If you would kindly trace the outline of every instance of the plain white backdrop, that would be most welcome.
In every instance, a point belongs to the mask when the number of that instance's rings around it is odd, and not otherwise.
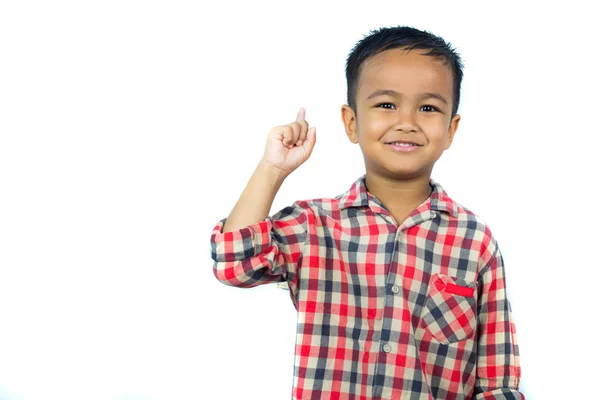
[[[380,2],[258,2],[122,1],[2,2],[0,12],[0,400],[57,400],[286,399],[291,395],[296,314],[287,292],[272,285],[249,289],[229,288],[214,279],[209,251],[210,230],[232,209],[262,154],[267,133],[273,126],[293,122],[299,107],[306,107],[309,124],[317,127],[318,142],[311,158],[285,182],[273,205],[272,213],[299,199],[334,196],[345,191],[364,170],[361,151],[345,137],[340,108],[346,102],[345,59],[355,43],[375,28],[407,24],[442,36],[457,48],[465,63],[459,127],[452,146],[437,163],[432,175],[456,201],[480,215],[489,225],[503,252],[509,293],[521,351],[522,389],[528,400],[591,398],[598,370],[598,351],[595,340],[598,269],[598,125],[599,61],[595,54],[600,30],[586,2],[461,3],[384,1]]]

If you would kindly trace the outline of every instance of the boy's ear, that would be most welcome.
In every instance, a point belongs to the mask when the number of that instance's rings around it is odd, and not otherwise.
[[[458,127],[461,117],[458,113],[452,119],[449,126],[448,137],[448,141],[446,146],[445,149],[446,150],[451,146],[454,136],[458,128]]]
[[[342,120],[348,137],[352,143],[358,143],[358,136],[356,126],[356,117],[354,112],[349,105],[343,104],[341,110],[342,116]]]

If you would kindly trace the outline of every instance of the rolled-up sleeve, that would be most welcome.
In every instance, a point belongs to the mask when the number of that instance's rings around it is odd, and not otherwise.
[[[504,263],[499,247],[497,245],[491,261],[480,271],[478,289],[479,293],[478,316],[478,350],[476,383],[474,392],[476,400],[524,400],[525,396],[518,390],[521,373],[519,358],[519,351],[510,303],[507,297]]]
[[[213,229],[211,237],[211,256],[214,262],[213,267],[213,273],[218,280],[226,285],[249,288],[268,283],[288,281],[293,301],[297,295],[297,277],[305,240],[307,239],[308,211],[297,202],[293,205],[284,208],[272,216],[258,222],[234,231],[222,233],[226,218],[219,221]]]

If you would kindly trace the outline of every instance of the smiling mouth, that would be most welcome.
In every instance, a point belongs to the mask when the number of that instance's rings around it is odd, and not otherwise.
[[[386,142],[384,143],[390,145],[407,146],[413,146],[422,147],[422,145],[416,143],[410,142],[392,141],[394,142]]]
[[[422,147],[422,145],[410,144],[393,142],[391,143],[387,143],[385,144],[389,146],[394,150],[400,152],[410,152],[415,151],[421,147]]]

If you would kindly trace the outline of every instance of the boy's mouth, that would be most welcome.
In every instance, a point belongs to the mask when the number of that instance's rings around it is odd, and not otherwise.
[[[414,151],[423,146],[415,143],[397,142],[389,142],[385,144],[388,145],[394,149],[394,150],[402,152],[409,152]]]
[[[415,143],[409,142],[389,142],[385,144],[387,144],[401,146],[416,146],[421,147],[423,146]]]
[[[385,142],[385,144],[404,145],[412,145],[421,147],[422,145],[416,142],[414,142],[410,140],[404,140],[400,139],[402,140],[391,141],[389,142]]]

